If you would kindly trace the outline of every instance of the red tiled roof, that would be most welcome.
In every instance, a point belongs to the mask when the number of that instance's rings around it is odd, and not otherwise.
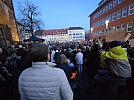
[[[49,35],[62,34],[66,34],[67,32],[67,28],[65,29],[59,29],[47,30],[43,30],[43,35]]]

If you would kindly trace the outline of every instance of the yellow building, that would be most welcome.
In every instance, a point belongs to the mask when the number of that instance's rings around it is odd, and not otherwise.
[[[12,0],[0,0],[0,46],[9,46],[9,45],[14,43],[15,42],[19,41],[18,33],[17,30],[15,17],[13,5]]]

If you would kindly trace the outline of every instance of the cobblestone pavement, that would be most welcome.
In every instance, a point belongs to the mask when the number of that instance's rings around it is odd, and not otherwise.
[[[92,100],[90,99],[89,90],[89,81],[87,73],[87,72],[84,68],[83,74],[81,75],[77,75],[76,79],[74,80],[78,83],[78,87],[75,91],[74,89],[74,100]]]
[[[78,82],[78,87],[74,92],[74,99],[72,100],[98,100],[99,96],[98,92],[97,92],[93,90],[91,94],[91,91],[89,89],[89,79],[87,74],[87,70],[84,69],[84,71],[82,75],[77,75],[76,79],[75,80],[77,84]],[[123,88],[119,89],[119,95],[117,97],[118,99],[116,100],[132,100],[134,99],[129,99],[128,94],[126,88],[121,87]]]

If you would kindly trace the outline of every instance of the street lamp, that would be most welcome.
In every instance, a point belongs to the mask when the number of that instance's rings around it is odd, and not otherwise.
[[[93,31],[93,26],[91,29],[91,35]]]
[[[106,27],[107,30],[108,28],[108,26],[109,20],[107,20],[105,21]]]

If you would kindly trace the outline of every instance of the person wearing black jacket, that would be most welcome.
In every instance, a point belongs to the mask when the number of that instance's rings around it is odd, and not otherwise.
[[[58,58],[57,63],[58,64],[54,66],[61,69],[65,72],[67,78],[69,79],[72,75],[72,71],[70,66],[68,65],[68,61],[66,56],[63,54],[61,54]]]

